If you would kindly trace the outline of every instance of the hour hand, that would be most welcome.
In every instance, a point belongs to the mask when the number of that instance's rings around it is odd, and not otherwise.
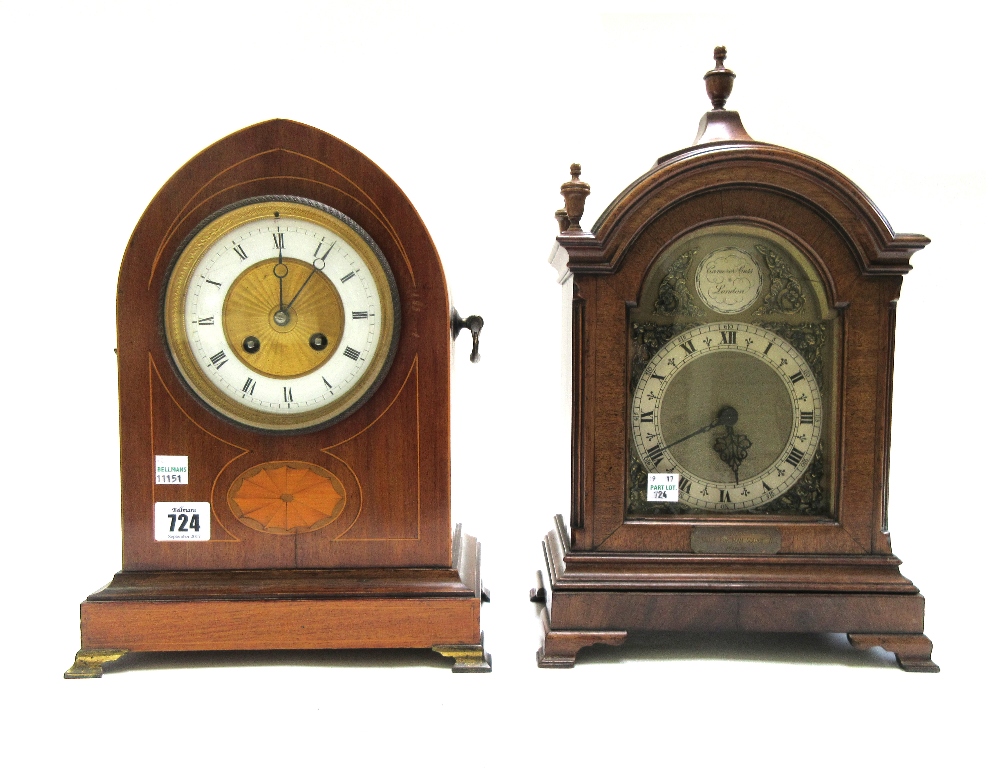
[[[283,297],[283,282],[289,271],[288,267],[283,261],[281,244],[278,245],[279,255],[278,260],[272,270],[279,283],[279,305],[277,310],[274,315],[275,324],[282,325],[287,324],[289,319]]]
[[[717,452],[724,463],[733,471],[735,481],[739,484],[739,468],[747,456],[752,444],[748,436],[736,433],[731,425],[726,425],[726,432],[716,438],[713,448]]]
[[[736,410],[730,406],[726,406],[721,409],[714,420],[708,424],[668,444],[665,448],[669,449],[678,444],[721,425],[732,428],[738,421],[738,414]]]

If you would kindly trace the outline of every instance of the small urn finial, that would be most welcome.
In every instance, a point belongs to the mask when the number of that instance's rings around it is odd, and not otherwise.
[[[727,100],[732,91],[735,78],[735,73],[724,66],[724,62],[727,56],[726,46],[717,46],[714,50],[714,56],[716,63],[715,68],[707,72],[704,77],[706,84],[706,90],[712,102],[713,109],[720,110],[724,108]]]
[[[565,202],[565,209],[559,209],[556,213],[556,218],[559,223],[561,232],[583,232],[580,223],[584,210],[585,201],[590,192],[590,186],[584,182],[580,181],[580,176],[582,169],[579,164],[575,163],[570,165],[571,181],[562,184],[560,190]]]
[[[728,54],[725,46],[717,46],[714,51],[716,66],[704,75],[706,90],[714,107],[702,116],[694,143],[699,144],[733,141],[754,141],[744,128],[738,112],[725,108],[726,102],[732,91],[735,73],[723,65]]]

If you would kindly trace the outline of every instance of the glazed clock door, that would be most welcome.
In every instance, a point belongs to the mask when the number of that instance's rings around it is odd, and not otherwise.
[[[594,224],[595,234],[563,232],[555,262],[565,262],[573,284],[574,426],[578,443],[570,518],[571,545],[578,550],[771,554],[886,552],[889,545],[882,528],[888,404],[891,390],[884,344],[889,343],[900,277],[885,270],[870,271],[858,262],[858,249],[820,208],[791,192],[807,186],[796,169],[803,156],[765,144],[719,146],[716,158],[737,170],[731,183],[714,184],[696,148],[672,156],[614,202]],[[659,198],[653,217],[634,203]],[[588,253],[595,240],[601,240],[602,265]],[[853,218],[830,198],[825,203],[844,220]],[[683,190],[672,189],[672,175],[683,181]]]
[[[631,359],[631,433],[628,517],[648,519],[672,516],[725,518],[746,514],[792,518],[832,516],[831,485],[834,475],[831,440],[835,435],[835,358],[839,335],[824,285],[802,251],[772,232],[735,223],[703,229],[668,246],[653,263],[637,306],[630,311]],[[658,480],[670,489],[656,489]]]

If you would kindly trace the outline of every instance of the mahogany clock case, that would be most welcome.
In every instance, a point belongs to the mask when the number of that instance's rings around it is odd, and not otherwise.
[[[924,597],[899,571],[900,560],[892,554],[885,516],[896,301],[911,255],[929,242],[923,235],[895,234],[874,204],[845,175],[799,152],[752,140],[735,112],[724,109],[725,95],[704,118],[696,145],[666,156],[615,199],[587,233],[579,225],[588,188],[577,165],[563,190],[567,208],[557,213],[561,229],[551,260],[564,284],[564,321],[572,333],[572,482],[568,526],[560,516],[544,543],[546,574],[532,595],[543,607],[544,637],[538,656],[541,666],[571,666],[579,648],[596,643],[619,643],[635,630],[807,632],[846,632],[857,646],[882,645],[908,670],[936,670],[923,629]],[[721,370],[679,396],[656,395],[675,369],[662,366],[707,352],[720,327],[740,337],[740,372],[760,363],[762,344],[784,343],[802,367],[759,368],[789,388],[785,401],[802,403],[798,428],[782,428],[765,465],[738,476],[748,449],[767,447],[766,437],[744,422],[729,424],[731,443],[749,429],[742,452],[722,464],[723,437],[722,411],[714,406],[673,434],[672,452],[697,433],[704,453],[681,468],[681,503],[647,503],[647,474],[684,461],[667,453],[655,414],[678,414],[732,380]],[[698,263],[716,247],[712,256],[734,252],[748,268],[763,268],[763,277],[742,301],[713,303],[696,290]],[[740,417],[765,404],[736,387]],[[782,284],[799,287],[798,301],[781,307]],[[648,400],[635,394],[650,374]],[[705,497],[684,501],[693,484]],[[696,477],[698,467],[716,476]]]
[[[118,349],[121,433],[123,572],[82,604],[82,650],[145,650],[459,646],[479,656],[466,666],[489,669],[481,650],[479,552],[475,539],[452,530],[450,500],[450,374],[452,358],[452,316],[444,275],[433,242],[408,198],[380,168],[352,147],[319,130],[287,120],[272,120],[229,135],[194,157],[163,186],[139,221],[123,258],[118,291]],[[287,432],[256,429],[220,414],[196,397],[173,364],[164,331],[164,293],[174,256],[205,219],[235,204],[268,198],[302,200],[347,216],[378,248],[397,291],[398,339],[379,383],[348,413],[326,424]],[[316,527],[271,530],[235,514],[233,490],[263,470],[277,478],[307,476],[340,502]],[[153,518],[156,503],[211,503],[209,540],[165,542],[154,539]],[[154,464],[156,455],[188,455],[188,483],[156,483]],[[294,494],[274,495],[294,507]]]

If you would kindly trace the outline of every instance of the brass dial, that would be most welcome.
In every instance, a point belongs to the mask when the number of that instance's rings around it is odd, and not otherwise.
[[[666,343],[651,359],[641,375],[633,395],[631,421],[635,451],[649,473],[678,473],[680,501],[694,508],[728,512],[744,510],[765,505],[790,489],[803,475],[816,455],[822,436],[823,408],[821,390],[807,362],[787,340],[754,324],[722,322],[687,330]]]

